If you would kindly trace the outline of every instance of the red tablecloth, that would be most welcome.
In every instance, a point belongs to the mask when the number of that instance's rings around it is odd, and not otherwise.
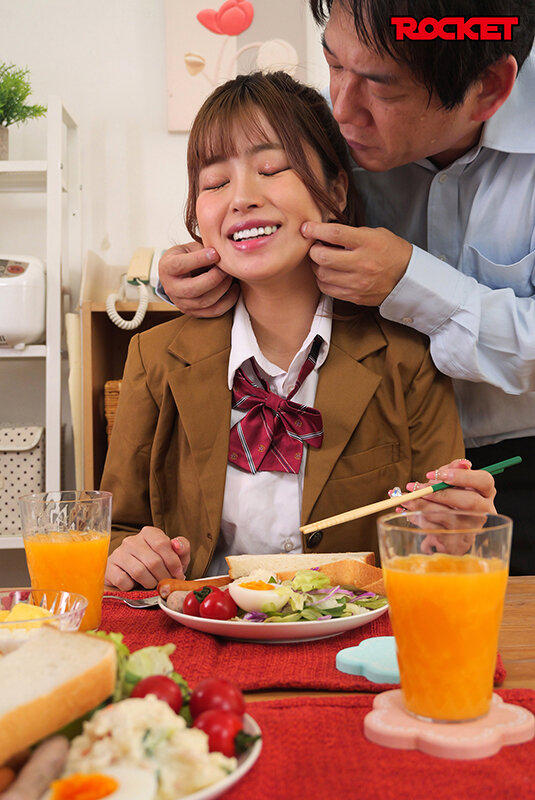
[[[147,610],[135,610],[115,600],[104,600],[101,630],[124,633],[124,643],[132,650],[149,645],[161,645],[167,642],[176,643],[176,649],[171,658],[176,670],[193,686],[201,679],[212,676],[223,676],[235,682],[245,691],[276,689],[367,691],[376,692],[395,687],[391,684],[375,684],[360,676],[348,675],[337,671],[335,662],[338,650],[359,644],[364,638],[393,635],[387,613],[367,625],[341,635],[321,640],[288,644],[250,643],[224,639],[189,629],[172,619],[158,608]],[[499,655],[494,682],[499,685],[505,679],[505,670]],[[150,592],[131,592],[129,596],[141,597],[150,595]]]
[[[225,795],[225,800],[277,800],[288,796],[310,800],[336,800],[362,798],[381,800],[526,800],[535,797],[535,740],[523,744],[504,747],[494,756],[478,760],[462,761],[437,758],[415,751],[405,751],[382,747],[368,741],[363,735],[363,719],[372,707],[373,697],[365,695],[315,697],[301,697],[249,703],[247,709],[260,725],[263,735],[263,749],[258,760],[249,773]],[[514,689],[498,691],[505,702],[519,704],[535,713],[535,691]]]

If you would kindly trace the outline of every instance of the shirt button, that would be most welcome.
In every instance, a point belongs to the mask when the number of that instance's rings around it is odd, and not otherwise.
[[[413,317],[403,317],[402,319],[402,323],[406,325],[408,325],[414,322],[414,321]]]
[[[447,181],[448,179],[448,175],[444,173],[439,176],[438,180],[441,184]]]
[[[294,547],[294,545],[291,539],[286,539],[283,544],[283,548],[285,552],[291,552]]]

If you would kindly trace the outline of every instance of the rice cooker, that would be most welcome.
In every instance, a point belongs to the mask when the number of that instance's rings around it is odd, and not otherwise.
[[[43,261],[33,256],[13,255],[4,255],[0,253],[0,348],[22,348],[26,345],[43,341],[45,330],[45,267]]]

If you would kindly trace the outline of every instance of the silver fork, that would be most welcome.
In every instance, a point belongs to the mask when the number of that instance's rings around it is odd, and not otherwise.
[[[138,599],[112,595],[103,595],[103,599],[107,599],[118,600],[133,608],[140,609],[156,608],[158,604],[159,596],[157,595],[145,598]]]

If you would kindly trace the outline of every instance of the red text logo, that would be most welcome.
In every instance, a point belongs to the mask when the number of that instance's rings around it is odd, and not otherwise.
[[[413,40],[430,40],[438,38],[449,40],[461,40],[465,38],[475,40],[499,40],[510,41],[512,37],[512,28],[518,24],[518,17],[509,16],[491,17],[473,17],[469,18],[457,17],[446,17],[439,19],[425,17],[419,21],[412,17],[406,16],[392,16],[390,21],[396,30],[396,40],[407,38]]]

